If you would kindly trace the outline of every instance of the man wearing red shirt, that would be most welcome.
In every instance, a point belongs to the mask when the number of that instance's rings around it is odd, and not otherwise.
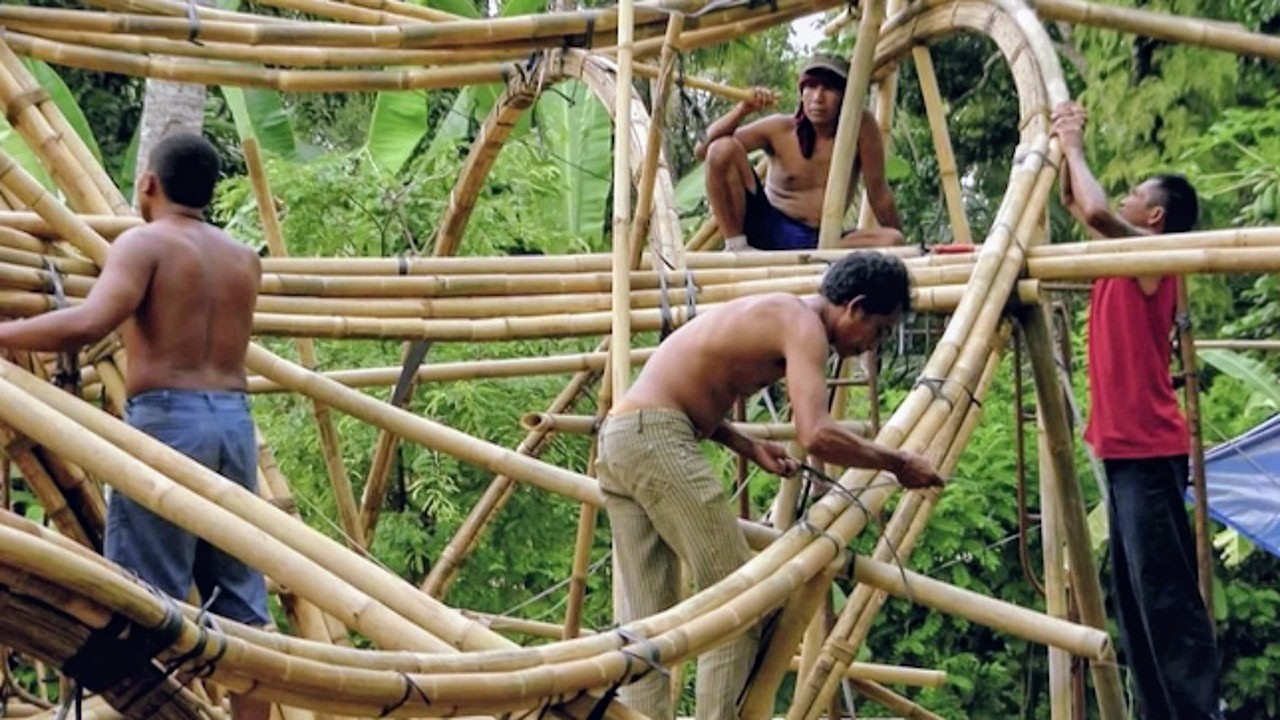
[[[1218,700],[1219,659],[1212,624],[1198,593],[1194,545],[1183,500],[1188,474],[1189,433],[1168,374],[1178,277],[1099,278],[1092,288],[1088,326],[1088,370],[1090,385],[1090,413],[1084,439],[1103,461],[1110,486],[1108,501],[1112,582],[1122,650],[1137,685],[1140,717],[1150,720],[1197,720],[1222,718]],[[1077,103],[1065,101],[1053,110],[1053,132],[1060,138],[1065,158],[1060,185],[1064,204],[1095,238],[1114,238],[1189,231],[1195,224],[1199,208],[1194,188],[1180,175],[1155,175],[1132,189],[1114,212],[1105,193],[1087,166],[1083,146],[1084,110]]]

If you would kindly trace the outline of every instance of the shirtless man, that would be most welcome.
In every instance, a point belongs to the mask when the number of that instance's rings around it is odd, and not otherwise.
[[[127,422],[254,492],[256,483],[256,443],[246,397],[245,359],[261,272],[258,255],[203,219],[203,211],[211,199],[220,169],[215,148],[197,134],[174,134],[157,144],[148,169],[139,180],[139,209],[147,225],[127,231],[113,243],[101,273],[83,304],[28,319],[0,323],[0,348],[73,352],[120,327],[127,356]],[[243,563],[159,517],[120,493],[110,494],[104,555],[170,596],[185,600],[193,581],[212,612],[256,627],[270,623],[263,577]],[[267,720],[270,704],[238,695],[231,697],[234,720]]]
[[[743,118],[775,102],[771,90],[756,88],[752,99],[739,104],[708,127],[706,142],[695,147],[697,158],[706,160],[706,187],[711,209],[725,238],[726,250],[789,250],[817,248],[823,201],[848,72],[848,63],[837,56],[816,54],[799,74],[800,104],[794,115],[774,114],[740,127]],[[900,217],[885,178],[885,156],[879,126],[872,114],[863,109],[859,132],[857,158],[851,171],[849,202],[856,186],[860,167],[864,171],[868,200],[880,227],[846,232],[838,243],[843,247],[880,247],[903,242]],[[763,148],[771,159],[763,193],[747,153]]]
[[[807,453],[834,465],[888,470],[910,489],[940,485],[941,480],[927,460],[913,453],[886,448],[846,430],[828,414],[825,366],[831,349],[843,356],[857,355],[872,347],[895,326],[909,306],[907,270],[899,258],[872,252],[856,252],[844,257],[827,271],[819,295],[801,298],[781,292],[739,299],[701,315],[671,335],[654,353],[629,391],[618,402],[600,430],[597,469],[612,526],[622,587],[615,617],[621,623],[652,615],[672,605],[677,600],[679,560],[689,563],[698,587],[706,589],[735,570],[750,557],[747,543],[727,503],[726,492],[698,447],[701,439],[710,438],[775,474],[790,475],[799,467],[780,444],[745,438],[723,420],[733,404],[785,376],[798,440]],[[697,718],[731,718],[753,661],[759,634],[756,627],[698,659]],[[623,701],[655,720],[672,718],[669,684],[655,672],[623,689]]]

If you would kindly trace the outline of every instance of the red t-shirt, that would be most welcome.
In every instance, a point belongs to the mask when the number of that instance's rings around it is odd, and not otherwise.
[[[1160,280],[1157,292],[1146,296],[1136,280],[1131,278],[1109,278],[1097,280],[1093,285],[1088,323],[1088,371],[1090,386],[1090,410],[1085,439],[1099,457],[1105,459],[1132,459],[1186,454],[1189,450],[1189,433],[1174,391],[1169,371],[1172,347],[1171,338],[1177,299],[1177,277],[1167,276]]]

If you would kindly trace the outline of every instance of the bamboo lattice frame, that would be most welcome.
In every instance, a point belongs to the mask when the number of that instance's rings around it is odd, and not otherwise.
[[[799,672],[789,718],[816,718],[830,708],[842,684],[904,715],[935,717],[879,683],[940,685],[939,672],[852,663],[883,601],[894,594],[1090,660],[1102,718],[1120,718],[1122,698],[1084,532],[1079,483],[1062,444],[1071,442],[1055,377],[1043,304],[1046,282],[1159,273],[1280,271],[1280,229],[1268,228],[1045,247],[1042,225],[1060,151],[1047,135],[1049,109],[1068,93],[1041,18],[1086,23],[1266,57],[1280,57],[1277,41],[1222,25],[1070,0],[972,0],[919,0],[906,6],[862,0],[862,17],[887,20],[861,29],[867,38],[852,78],[860,93],[911,55],[920,77],[955,239],[971,237],[927,43],[961,31],[987,35],[1003,53],[1018,91],[1020,145],[992,231],[970,254],[934,256],[901,249],[913,278],[916,308],[951,317],[916,386],[878,430],[879,442],[919,452],[950,472],[982,416],[981,402],[1018,319],[1028,337],[1052,464],[1043,479],[1051,586],[1061,588],[1066,563],[1084,624],[1068,623],[1065,602],[1051,598],[1048,615],[964,591],[891,565],[909,557],[938,497],[913,491],[898,503],[871,556],[853,563],[856,590],[832,626],[816,623],[826,588],[848,565],[847,547],[898,489],[873,473],[850,470],[839,479],[846,491],[816,501],[803,524],[784,531],[743,521],[757,556],[725,581],[620,632],[579,628],[587,553],[602,497],[594,479],[535,459],[549,435],[593,432],[594,418],[572,412],[582,392],[603,381],[602,398],[618,393],[653,348],[631,348],[632,333],[660,328],[663,285],[671,306],[684,309],[690,279],[701,308],[761,292],[813,293],[830,251],[732,255],[701,252],[716,236],[708,225],[686,244],[675,215],[673,184],[660,150],[660,134],[629,78],[655,78],[664,97],[674,55],[837,6],[836,0],[783,0],[763,6],[672,0],[513,18],[470,20],[396,0],[271,0],[260,4],[297,11],[320,22],[199,8],[171,0],[94,0],[101,12],[0,5],[0,107],[58,187],[51,193],[0,150],[0,316],[29,316],[53,309],[54,267],[72,304],[88,293],[113,237],[139,222],[107,175],[18,59],[20,55],[87,69],[177,80],[307,91],[395,90],[499,82],[507,84],[474,142],[434,240],[435,257],[408,260],[288,258],[255,145],[246,150],[270,245],[254,329],[262,337],[297,337],[300,365],[253,345],[248,356],[251,392],[293,392],[310,400],[350,548],[332,542],[291,515],[288,483],[262,446],[263,498],[255,497],[47,382],[49,357],[33,354],[0,363],[0,443],[46,510],[51,529],[0,511],[0,642],[60,666],[114,617],[151,629],[164,623],[167,605],[97,556],[104,515],[98,479],[269,574],[299,634],[288,637],[230,624],[208,645],[190,610],[161,659],[213,660],[217,683],[280,703],[287,717],[488,715],[554,706],[565,716],[588,717],[608,688],[638,671],[629,659],[641,653],[670,668],[727,639],[780,607],[781,619],[743,707],[747,717],[767,717],[783,673]],[[516,121],[549,87],[570,77],[583,81],[618,121],[613,254],[535,258],[455,258],[484,180]],[[596,351],[578,355],[422,366],[414,382],[562,374],[573,377],[545,411],[528,413],[526,440],[513,450],[496,446],[360,393],[356,388],[395,383],[401,368],[353,368],[317,373],[312,337],[468,342],[584,335],[602,338]],[[490,470],[495,479],[419,590],[388,574],[359,554],[374,529],[386,474],[372,471],[361,509],[346,478],[331,409],[379,427],[381,455],[403,438]],[[478,616],[438,601],[519,481],[583,504],[565,625]],[[118,414],[124,394],[120,345],[110,339],[84,350],[83,389]],[[196,693],[153,693],[127,710],[132,717],[198,718],[206,699]],[[522,649],[497,630],[570,639]],[[742,100],[745,91],[687,77],[684,86]],[[104,696],[117,706],[149,672],[143,668]],[[333,643],[349,628],[378,646],[365,651]],[[793,427],[744,425],[744,432],[786,440]],[[613,701],[608,717],[636,717]],[[850,419],[848,427],[870,434],[873,425]],[[1055,694],[1054,720],[1070,710]]]

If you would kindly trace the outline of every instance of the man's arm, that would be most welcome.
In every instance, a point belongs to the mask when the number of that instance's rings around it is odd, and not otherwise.
[[[1076,103],[1068,101],[1058,105],[1054,111],[1052,131],[1061,140],[1064,157],[1064,165],[1060,179],[1060,195],[1069,212],[1082,223],[1094,238],[1122,238],[1149,235],[1148,231],[1131,224],[1112,209],[1109,199],[1088,165],[1083,146],[1083,134],[1085,118],[1083,108]],[[1136,279],[1143,292],[1148,295],[1154,294],[1159,284],[1160,277],[1141,277]]]
[[[943,485],[942,481],[930,464],[920,456],[909,452],[891,449],[860,437],[837,423],[828,412],[825,379],[825,364],[827,352],[827,339],[819,323],[802,323],[789,330],[785,348],[787,384],[798,441],[808,452],[825,462],[841,466],[885,470],[893,473],[904,487],[913,488]]]
[[[752,89],[752,99],[737,103],[725,114],[708,126],[705,139],[694,147],[695,157],[700,161],[706,159],[707,149],[712,142],[722,137],[732,136],[745,146],[748,152],[764,147],[768,136],[758,126],[769,118],[765,118],[740,129],[739,127],[745,118],[763,108],[771,106],[777,102],[774,93],[766,88],[757,87]]]
[[[726,421],[722,421],[711,434],[710,439],[730,449],[741,456],[752,461],[769,472],[786,476],[793,474],[799,469],[799,464],[789,455],[784,447],[776,443],[762,441],[747,437],[735,429]]]
[[[113,243],[102,271],[84,302],[76,307],[54,311],[32,318],[0,323],[0,347],[42,351],[71,351],[102,338],[132,316],[144,298],[154,267],[154,256],[147,246],[145,235],[138,229],[123,234]]]
[[[886,157],[880,128],[873,114],[864,109],[862,119],[859,128],[858,155],[867,194],[867,199],[880,226],[902,231],[902,225],[893,195],[887,183],[885,172]]]

